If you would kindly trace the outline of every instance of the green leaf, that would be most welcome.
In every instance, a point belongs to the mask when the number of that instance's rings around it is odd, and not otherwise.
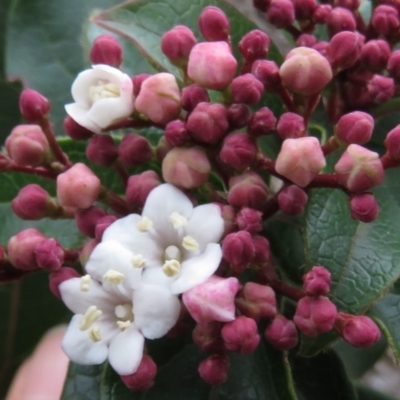
[[[389,395],[378,392],[370,388],[361,385],[357,385],[356,390],[357,390],[358,400],[396,400],[396,398]]]

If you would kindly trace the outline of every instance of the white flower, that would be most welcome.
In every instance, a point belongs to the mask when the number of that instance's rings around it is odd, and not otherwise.
[[[219,207],[213,204],[200,205],[194,208],[188,197],[181,191],[171,184],[163,184],[152,190],[147,199],[141,216],[137,214],[133,214],[115,221],[103,234],[102,242],[94,249],[86,266],[87,271],[91,274],[95,271],[101,275],[105,273],[110,267],[124,274],[131,287],[135,288],[143,282],[169,287],[173,294],[180,294],[206,281],[217,269],[222,257],[221,247],[218,243],[223,233],[224,224]]]
[[[177,296],[172,295],[166,287],[142,284],[134,290],[124,283],[124,275],[110,268],[102,277],[98,274],[69,279],[60,284],[60,292],[63,300],[69,309],[76,314],[72,319],[62,342],[62,347],[70,359],[76,363],[90,365],[103,363],[107,358],[114,369],[119,375],[130,375],[137,370],[143,355],[144,338],[154,339],[163,336],[174,326],[178,319],[180,310],[180,303]],[[104,283],[99,283],[100,278]]]
[[[66,111],[72,119],[82,126],[96,133],[101,133],[101,130],[129,116],[133,111],[133,84],[130,77],[116,68],[106,65],[98,64],[87,70],[81,72],[75,80],[71,88],[72,96],[75,102],[65,106]]]

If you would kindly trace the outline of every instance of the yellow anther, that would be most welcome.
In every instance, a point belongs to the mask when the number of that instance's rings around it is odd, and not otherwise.
[[[97,85],[89,87],[89,97],[92,101],[94,103],[98,100],[104,98],[112,98],[119,97],[120,95],[120,90],[118,86],[112,83],[104,83],[100,80]]]
[[[141,268],[145,267],[147,261],[143,256],[142,254],[135,254],[137,255],[133,255],[132,260],[132,264],[134,268]]]
[[[166,260],[162,268],[162,269],[166,276],[171,277],[172,277],[179,273],[181,266],[180,262],[176,260]]]
[[[183,238],[182,245],[185,249],[189,251],[194,252],[198,250],[199,246],[198,242],[192,237],[190,236],[186,236]]]
[[[88,292],[90,288],[91,276],[87,274],[87,275],[82,276],[80,280],[80,290],[83,292]]]
[[[128,321],[117,321],[117,325],[118,327],[121,331],[125,331],[131,324],[131,321],[127,320]]]
[[[92,324],[98,320],[102,314],[102,311],[96,308],[98,307],[95,306],[90,306],[87,310],[85,314],[82,318],[79,323],[79,328],[82,332],[90,328]]]
[[[150,230],[153,226],[153,222],[147,217],[145,216],[140,219],[136,225],[137,229],[141,232],[146,232]]]
[[[107,282],[114,285],[118,285],[118,284],[122,283],[122,282],[124,278],[124,274],[119,272],[115,270],[110,269],[104,274],[103,279]]]
[[[89,337],[93,342],[97,342],[101,341],[100,327],[91,327],[88,332]]]
[[[169,219],[175,229],[178,229],[182,227],[187,225],[188,221],[187,218],[177,212],[172,212],[174,213],[170,214]]]

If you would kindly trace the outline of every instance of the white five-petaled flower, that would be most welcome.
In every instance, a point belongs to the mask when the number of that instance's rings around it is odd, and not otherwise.
[[[204,282],[215,272],[219,265],[222,257],[221,247],[218,243],[223,233],[224,224],[219,207],[213,204],[200,205],[194,208],[188,197],[181,191],[171,184],[163,184],[152,190],[147,199],[141,215],[133,214],[116,221],[105,230],[102,241],[93,251],[85,267],[89,274],[96,272],[104,275],[110,268],[124,274],[127,284],[133,288],[137,288],[143,283],[163,286],[169,288],[172,294],[180,294]]]
[[[143,356],[144,338],[154,339],[165,335],[177,322],[180,310],[180,303],[177,296],[171,294],[167,287],[143,284],[134,289],[127,285],[123,273],[110,269],[103,275],[97,273],[67,280],[60,284],[60,292],[63,300],[69,309],[76,314],[72,319],[64,336],[62,346],[65,352],[71,360],[80,364],[90,365],[103,363],[107,358],[116,372],[121,375],[130,375],[136,371]]]
[[[129,116],[133,111],[134,104],[133,99],[133,84],[130,77],[116,68],[107,65],[97,64],[90,69],[82,71],[75,80],[71,88],[72,96],[75,102],[65,106],[66,111],[72,119],[82,126],[96,133],[101,133],[101,130]]]

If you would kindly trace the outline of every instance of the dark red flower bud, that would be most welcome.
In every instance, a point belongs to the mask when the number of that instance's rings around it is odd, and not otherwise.
[[[359,10],[358,9],[360,5],[360,0],[334,0],[334,6],[337,7],[341,7],[346,8],[353,11]]]
[[[352,12],[345,8],[339,7],[335,7],[329,14],[327,21],[328,30],[331,36],[332,36],[342,31],[356,31],[356,22]]]
[[[205,102],[209,102],[209,96],[207,90],[201,86],[196,84],[192,84],[183,88],[182,93],[181,101],[182,105],[182,108],[188,111],[192,111],[199,103]]]
[[[264,60],[257,60],[253,63],[251,72],[259,81],[263,83],[265,90],[275,92],[282,88],[282,84],[278,65],[274,61]]]
[[[38,92],[32,89],[24,89],[21,94],[19,100],[19,105],[20,111],[23,117],[28,121],[32,123],[36,123],[46,116],[50,110],[50,103],[47,98]]]
[[[374,75],[372,79],[368,82],[368,91],[372,99],[375,104],[382,104],[390,100],[394,96],[395,92],[395,87],[394,80],[389,77],[381,75]]]
[[[235,169],[244,169],[250,166],[255,159],[257,152],[257,147],[254,141],[246,134],[239,132],[235,133],[232,133],[224,138],[221,150],[219,154],[219,157],[223,163]]]
[[[328,294],[330,290],[331,282],[331,274],[325,267],[321,266],[314,266],[311,270],[304,274],[302,278],[303,282],[303,288],[307,295],[314,297]]]
[[[94,132],[91,131],[84,127],[80,125],[68,115],[64,118],[63,125],[64,130],[68,136],[75,140],[86,140],[93,136]]]
[[[90,140],[86,149],[86,155],[89,160],[98,165],[105,166],[110,166],[115,162],[118,157],[118,149],[113,139],[110,135],[103,134],[99,134],[92,137]]]
[[[236,223],[239,229],[239,230],[243,230],[253,234],[257,233],[262,230],[263,225],[262,214],[261,212],[247,207],[243,207],[239,212],[236,217]]]
[[[160,179],[155,171],[146,171],[136,175],[129,176],[126,193],[126,199],[129,205],[133,209],[140,208],[144,206],[146,200],[149,193],[161,183]]]
[[[256,265],[260,265],[270,261],[271,257],[270,246],[269,242],[265,237],[257,235],[256,234],[253,238],[253,242],[255,250],[255,256],[253,262]]]
[[[144,137],[137,134],[132,133],[132,134],[125,135],[120,144],[118,150],[119,156],[122,162],[127,166],[137,166],[144,163],[149,161],[152,157],[152,149],[150,144],[148,140]]]
[[[278,28],[286,28],[290,26],[294,22],[295,18],[295,11],[293,2],[289,0],[272,0],[268,8],[267,13],[267,18],[269,22],[270,22]]]
[[[264,333],[266,340],[279,350],[289,350],[297,346],[299,341],[299,337],[297,329],[293,321],[287,319],[282,315],[278,314],[272,321],[270,325],[266,329]]]
[[[245,60],[250,62],[254,61],[258,59],[263,59],[267,56],[270,45],[270,40],[267,34],[259,30],[252,30],[243,37],[239,43],[239,49]]]
[[[139,366],[135,373],[130,375],[120,376],[125,385],[131,390],[136,391],[142,391],[146,390],[150,388],[154,385],[154,380],[156,376],[157,372],[157,366],[151,357],[145,354],[144,354]]]
[[[193,47],[197,42],[197,41],[192,31],[188,27],[181,25],[177,25],[163,35],[161,39],[161,49],[163,53],[167,56],[169,60],[175,64],[179,64],[187,62],[190,52]]]
[[[276,118],[271,110],[267,107],[263,107],[256,111],[252,116],[248,125],[248,134],[253,137],[258,137],[264,135],[270,134],[275,130],[276,122]]]
[[[254,257],[255,253],[255,249],[253,241],[251,236],[248,232],[244,231],[238,231],[240,232],[232,233],[228,234],[225,238],[222,247],[223,257],[226,261],[230,263],[232,270],[236,273],[240,273],[244,271],[252,261]]]
[[[400,81],[400,50],[394,50],[390,56],[387,67],[389,73],[397,82]]]
[[[105,215],[105,216],[98,219],[95,228],[95,239],[100,242],[102,238],[102,236],[104,232],[111,224],[117,220],[117,217],[113,215]]]
[[[350,196],[349,201],[350,210],[352,218],[359,221],[367,223],[372,222],[376,219],[379,213],[379,206],[373,194],[369,193],[363,193]]]
[[[388,62],[391,55],[391,49],[389,45],[386,41],[378,39],[379,40],[370,40],[363,46],[360,58],[363,64],[370,70],[374,72],[378,72],[386,68]]]
[[[98,207],[92,206],[85,209],[78,209],[75,214],[75,219],[78,229],[85,235],[94,238],[95,236],[95,229],[98,222],[100,218],[104,217],[107,213],[102,209]]]
[[[293,0],[295,12],[295,15],[296,19],[302,21],[311,19],[315,10],[317,6],[317,4],[315,0]]]
[[[318,24],[326,24],[332,11],[332,6],[328,4],[321,4],[316,7],[313,14],[313,21]]]
[[[371,19],[371,24],[379,35],[386,36],[395,33],[398,29],[400,24],[399,21],[399,15],[397,9],[389,5],[378,5],[374,10]]]
[[[288,112],[281,115],[277,124],[276,129],[280,137],[284,140],[290,138],[297,138],[305,136],[306,132],[305,122],[303,117],[295,113]]]
[[[251,116],[251,111],[245,104],[235,103],[229,106],[227,110],[227,115],[229,123],[230,129],[234,130],[235,129],[239,129],[247,125],[249,121]]]
[[[63,267],[58,270],[53,272],[49,275],[49,286],[50,290],[56,297],[61,299],[61,295],[59,289],[60,284],[67,280],[71,279],[72,278],[78,278],[81,276],[75,269],[68,267]]]
[[[104,64],[109,65],[115,67],[119,67],[122,62],[122,47],[118,41],[115,37],[107,34],[104,34],[97,37],[93,42],[89,57],[93,64]]]
[[[280,191],[277,198],[280,211],[288,215],[299,215],[303,212],[308,201],[308,196],[306,192],[298,186],[294,185],[290,185]]]
[[[307,47],[311,47],[311,48],[316,44],[318,40],[317,39],[314,35],[310,34],[302,34],[297,38],[296,43],[296,47],[303,47],[301,46]]]
[[[400,159],[400,125],[398,125],[388,133],[384,143],[391,158],[396,159]]]
[[[242,103],[246,104],[251,105],[258,103],[261,98],[264,88],[263,84],[252,74],[248,73],[235,78],[232,82],[231,87],[231,92],[233,97],[233,101],[237,103]]]
[[[168,143],[173,147],[180,147],[184,145],[189,141],[190,137],[188,131],[187,131],[185,122],[180,120],[175,120],[168,123],[165,128],[165,137]]]
[[[223,350],[224,345],[223,340],[221,335],[221,331],[223,324],[218,321],[214,321],[206,324],[197,324],[192,333],[193,342],[202,350],[208,352],[215,351],[219,351]]]
[[[359,111],[355,111],[344,115],[340,118],[335,127],[335,136],[341,141],[347,144],[363,144],[368,142],[371,138],[374,127],[374,120],[371,115],[364,112]]]
[[[200,377],[208,384],[213,385],[217,385],[222,383],[226,381],[228,376],[229,364],[230,366],[229,358],[224,354],[215,354],[208,357],[200,363],[198,370]]]
[[[150,74],[143,73],[141,74],[136,75],[132,78],[133,86],[133,93],[136,98],[139,94],[141,89],[142,84],[145,80],[151,76]]]
[[[220,8],[213,6],[209,6],[204,8],[199,17],[198,22],[199,29],[204,38],[208,41],[225,41],[228,39],[230,30],[230,23],[226,15]]]
[[[58,242],[58,241],[52,238],[50,238],[40,242],[35,249],[35,255],[37,263],[39,267],[49,271],[55,271],[60,269],[64,261],[64,257],[65,253],[64,250]]]

